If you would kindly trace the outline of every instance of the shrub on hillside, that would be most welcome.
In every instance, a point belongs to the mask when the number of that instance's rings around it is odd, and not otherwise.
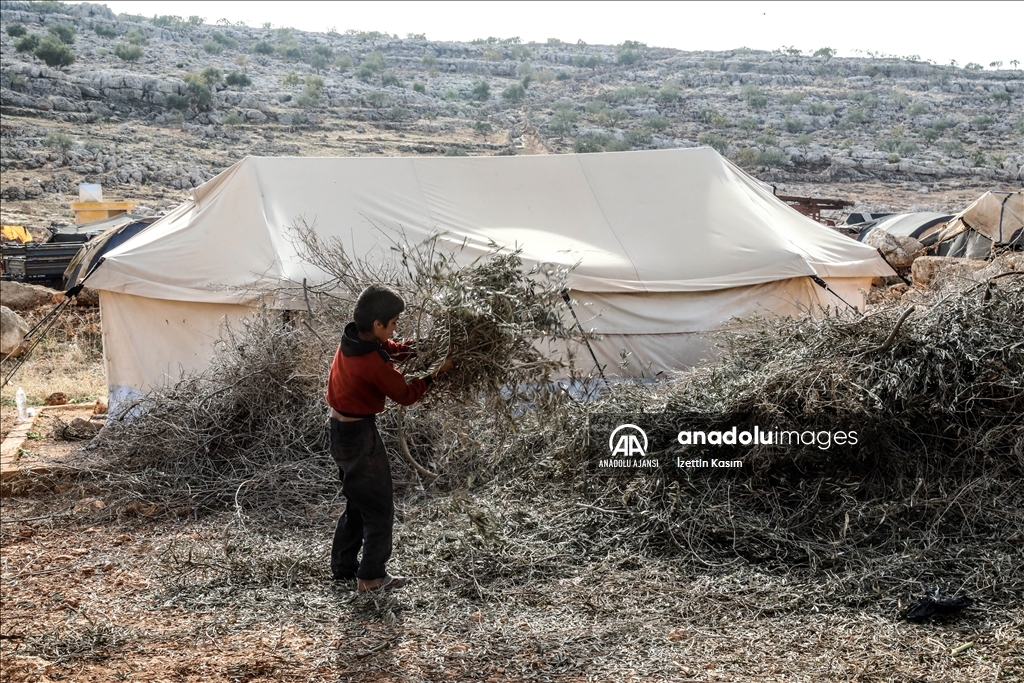
[[[253,48],[253,51],[258,54],[265,55],[269,55],[274,53],[274,47],[268,42],[264,40],[256,42]]]
[[[32,52],[40,45],[40,40],[38,36],[33,34],[28,34],[20,38],[15,44],[16,51],[20,53]]]
[[[10,23],[6,29],[7,35],[13,38],[18,38],[22,36],[26,35],[27,31],[26,27],[19,23]]]
[[[60,41],[66,45],[70,45],[74,43],[76,35],[76,31],[74,27],[66,24],[57,24],[49,27],[48,32],[52,35],[56,36]]]
[[[203,43],[202,46],[203,50],[209,54],[214,55],[221,54],[224,48],[221,44],[215,41],[209,40]]]
[[[98,36],[109,38],[116,37],[118,34],[116,29],[112,25],[103,23],[96,23],[94,26],[94,31]]]
[[[526,91],[522,84],[518,83],[514,83],[503,90],[501,94],[503,100],[510,102],[518,102],[523,100],[526,95]]]
[[[729,145],[728,141],[723,137],[713,133],[707,132],[699,134],[698,138],[698,143],[705,146],[711,147],[724,156],[728,149]]]
[[[114,54],[119,58],[127,62],[134,62],[139,60],[143,55],[143,50],[140,46],[122,43],[114,47]]]
[[[132,29],[125,35],[125,39],[132,45],[142,46],[147,45],[149,41],[145,34],[140,29]]]
[[[49,66],[58,68],[70,65],[75,62],[75,54],[58,38],[52,35],[44,37],[33,51],[33,54]]]
[[[252,81],[250,77],[243,73],[233,71],[228,74],[225,81],[228,85],[238,87],[247,87],[251,85]]]
[[[479,81],[472,86],[471,93],[471,99],[478,101],[486,101],[490,96],[490,89],[489,84],[485,81]]]

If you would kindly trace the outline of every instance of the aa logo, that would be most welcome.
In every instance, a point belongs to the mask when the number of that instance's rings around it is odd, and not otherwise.
[[[617,427],[611,434],[609,438],[609,446],[612,456],[639,457],[646,455],[648,448],[648,438],[646,432],[638,426],[631,424],[625,424]]]

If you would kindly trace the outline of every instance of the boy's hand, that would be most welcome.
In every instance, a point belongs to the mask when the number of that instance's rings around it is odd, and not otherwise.
[[[445,360],[435,373],[435,377],[438,375],[449,372],[455,364],[455,357],[447,357]]]

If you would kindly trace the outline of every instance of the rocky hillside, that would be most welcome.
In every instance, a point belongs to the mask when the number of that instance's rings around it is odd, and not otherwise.
[[[67,206],[80,182],[103,183],[107,197],[139,200],[147,211],[169,209],[194,188],[245,155],[502,155],[713,146],[753,174],[788,192],[850,198],[858,209],[958,209],[984,189],[1020,186],[1024,170],[1024,70],[945,66],[904,58],[837,59],[825,48],[815,56],[743,49],[720,52],[686,52],[627,42],[618,46],[570,44],[553,39],[540,44],[490,38],[468,43],[436,42],[417,35],[400,38],[374,32],[326,33],[206,23],[200,18],[117,16],[104,5],[3,1],[0,88],[3,221],[43,225],[71,220]]]

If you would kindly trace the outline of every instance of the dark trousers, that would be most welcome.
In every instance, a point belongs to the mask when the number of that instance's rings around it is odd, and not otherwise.
[[[342,492],[347,502],[345,511],[338,520],[334,535],[331,557],[331,568],[334,579],[346,579],[354,576],[366,580],[385,577],[385,565],[392,552],[392,531],[394,516],[393,489],[389,459],[374,419],[370,418],[352,422],[344,422],[331,417],[330,428],[331,454],[338,466],[342,484]],[[357,558],[362,548],[362,560]]]

